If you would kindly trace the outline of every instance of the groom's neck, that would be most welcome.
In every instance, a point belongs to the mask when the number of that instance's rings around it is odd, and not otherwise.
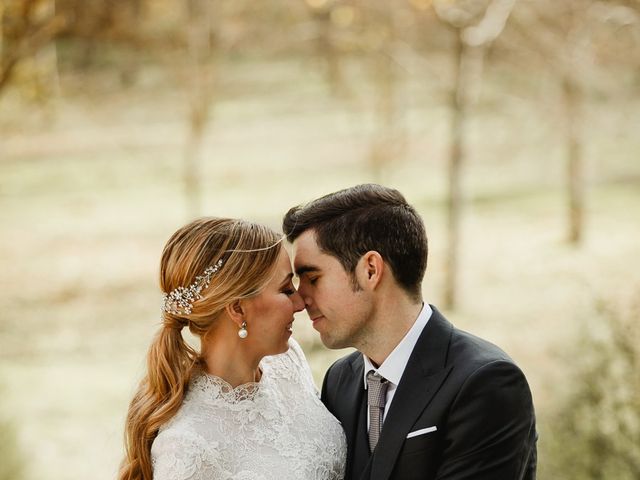
[[[374,307],[372,315],[363,330],[359,343],[356,348],[368,357],[375,365],[380,366],[402,340],[415,322],[423,306],[421,299],[417,301],[409,298],[405,294],[383,298]]]

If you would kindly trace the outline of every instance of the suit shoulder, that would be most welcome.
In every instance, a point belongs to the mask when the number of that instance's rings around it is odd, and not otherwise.
[[[345,368],[349,368],[357,362],[362,358],[362,354],[358,351],[355,351],[351,353],[340,358],[333,363],[329,368],[329,370],[341,370]]]
[[[340,376],[341,372],[349,371],[354,368],[357,363],[362,361],[362,355],[359,351],[355,351],[351,353],[342,357],[337,360],[327,369],[326,376]]]
[[[352,379],[354,373],[357,369],[358,362],[362,363],[362,354],[358,350],[335,361],[326,371],[322,387],[321,397],[326,406],[333,414],[337,416],[334,407],[335,397],[341,385],[344,385],[345,379]]]
[[[499,347],[488,341],[462,330],[454,328],[452,335],[448,363],[459,365],[464,365],[466,370],[475,370],[489,364],[496,363],[505,363],[515,365],[515,363],[510,356]]]
[[[439,312],[435,306],[431,305],[433,313],[423,333],[425,341],[419,341],[420,346],[426,349],[423,354],[427,356],[434,354],[441,355],[445,365],[454,367],[459,373],[472,372],[486,365],[494,363],[505,363],[514,365],[513,361],[501,348],[486,340],[463,330],[459,329],[450,322]]]

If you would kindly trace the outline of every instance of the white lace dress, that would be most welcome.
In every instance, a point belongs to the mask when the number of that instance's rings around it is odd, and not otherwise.
[[[262,375],[260,382],[242,385],[234,389],[219,377],[202,373],[193,378],[181,407],[175,417],[162,427],[151,448],[154,480],[341,480],[344,476],[346,453],[346,440],[340,424],[325,408],[319,398],[310,370],[300,346],[291,338],[289,352],[264,358],[260,364]]]

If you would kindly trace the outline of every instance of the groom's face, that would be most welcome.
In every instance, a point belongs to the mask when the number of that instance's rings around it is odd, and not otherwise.
[[[354,288],[352,277],[342,266],[338,259],[322,251],[317,245],[315,230],[308,230],[298,237],[293,245],[294,257],[294,268],[299,278],[298,292],[302,297],[306,309],[315,329],[319,332],[323,343],[329,348],[344,348],[352,346],[358,347],[366,331],[367,321],[370,317],[372,308],[367,292]]]

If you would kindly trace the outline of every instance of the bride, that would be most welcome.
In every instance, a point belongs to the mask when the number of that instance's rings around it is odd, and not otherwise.
[[[118,480],[340,480],[344,475],[346,444],[341,425],[321,404],[303,351],[291,336],[294,313],[303,309],[303,302],[293,285],[290,261],[278,235],[266,227],[240,220],[204,218],[182,227],[168,241],[161,258],[160,285],[164,293],[162,324],[150,346],[147,361],[147,372],[130,404],[125,427],[125,454]],[[183,341],[182,330],[185,326],[201,340],[200,353]]]

